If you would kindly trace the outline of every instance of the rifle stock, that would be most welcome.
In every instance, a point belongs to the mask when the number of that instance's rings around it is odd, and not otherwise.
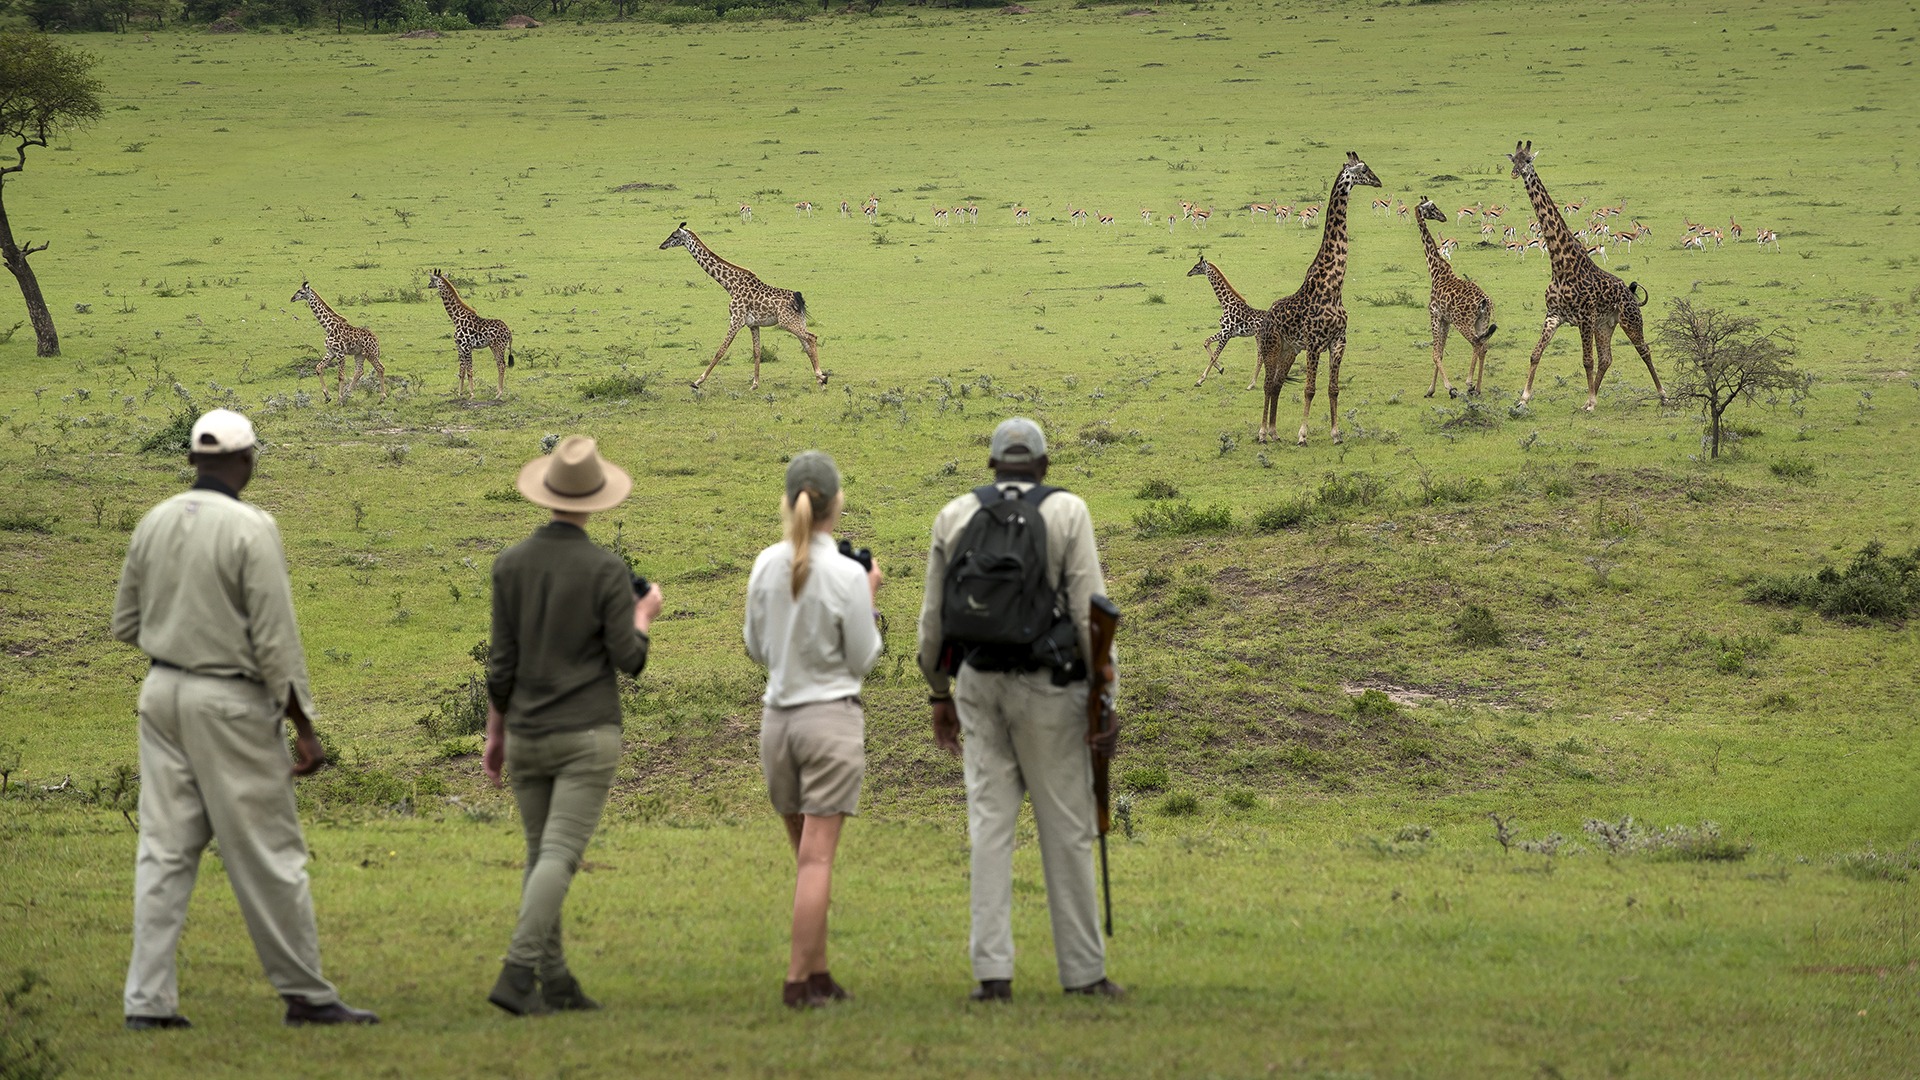
[[[1087,660],[1088,676],[1087,718],[1089,739],[1111,734],[1115,729],[1113,644],[1120,618],[1120,611],[1107,596],[1095,594],[1090,601],[1090,655]],[[1108,878],[1106,838],[1110,829],[1110,756],[1094,747],[1092,754],[1093,789],[1096,803],[1101,860],[1102,888],[1105,901],[1105,933],[1112,937],[1112,912],[1110,882]]]

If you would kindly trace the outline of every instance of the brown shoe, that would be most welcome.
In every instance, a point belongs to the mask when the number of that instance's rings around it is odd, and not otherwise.
[[[1104,977],[1093,983],[1079,987],[1064,988],[1064,993],[1071,995],[1096,996],[1116,1000],[1126,997],[1126,991],[1119,985]]]
[[[823,971],[808,975],[807,984],[810,994],[830,1002],[848,1001],[853,999],[853,995],[831,977],[829,972]]]
[[[812,992],[810,980],[783,981],[783,1006],[796,1009],[820,1008],[828,1004],[830,999],[816,995]]]
[[[285,1026],[296,1027],[312,1024],[323,1025],[370,1025],[379,1023],[376,1013],[352,1008],[338,1001],[324,1005],[313,1005],[303,997],[284,995],[287,1008],[284,1020]]]
[[[1012,1001],[1011,979],[990,979],[980,981],[976,987],[969,995],[969,1000],[975,1002],[1008,1002]]]

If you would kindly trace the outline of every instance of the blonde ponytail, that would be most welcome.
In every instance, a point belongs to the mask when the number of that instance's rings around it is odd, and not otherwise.
[[[810,576],[810,555],[814,518],[813,493],[803,489],[797,501],[789,502],[784,499],[782,505],[785,522],[785,537],[792,548],[791,594],[797,599]]]

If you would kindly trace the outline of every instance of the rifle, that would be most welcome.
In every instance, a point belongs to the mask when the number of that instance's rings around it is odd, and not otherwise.
[[[1110,735],[1116,730],[1117,720],[1114,708],[1114,671],[1112,648],[1120,617],[1119,609],[1105,595],[1094,595],[1090,603],[1090,637],[1091,655],[1087,658],[1088,678],[1087,716],[1089,740]],[[1110,756],[1094,746],[1092,752],[1093,788],[1097,809],[1102,888],[1105,905],[1105,934],[1112,937],[1112,909],[1107,850],[1107,836],[1110,828],[1109,775]]]

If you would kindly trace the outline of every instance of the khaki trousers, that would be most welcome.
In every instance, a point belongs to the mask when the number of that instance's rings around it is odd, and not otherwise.
[[[964,737],[963,754],[971,845],[971,959],[975,980],[1011,979],[1015,973],[1012,929],[1012,864],[1016,822],[1023,794],[1031,797],[1042,859],[1059,977],[1063,987],[1086,986],[1105,977],[1104,942],[1100,934],[1092,845],[1098,833],[1090,754],[1085,742],[1087,685],[1083,680],[1064,687],[1052,686],[1050,672],[983,672],[963,666],[954,692]]]
[[[253,682],[154,668],[145,680],[138,703],[140,775],[138,852],[135,871],[133,949],[124,992],[124,1013],[129,1016],[173,1016],[178,1010],[176,953],[203,849],[214,838],[267,979],[281,995],[298,995],[319,1006],[340,1000],[334,986],[321,975],[317,930],[305,865],[308,855],[297,814],[282,720],[264,686]]]
[[[527,859],[520,912],[507,955],[507,962],[533,968],[542,979],[551,979],[568,971],[562,944],[561,907],[603,811],[621,754],[621,729],[617,726],[599,726],[582,730],[557,732],[541,736],[508,735],[506,756],[510,782],[521,815],[527,844]]]

